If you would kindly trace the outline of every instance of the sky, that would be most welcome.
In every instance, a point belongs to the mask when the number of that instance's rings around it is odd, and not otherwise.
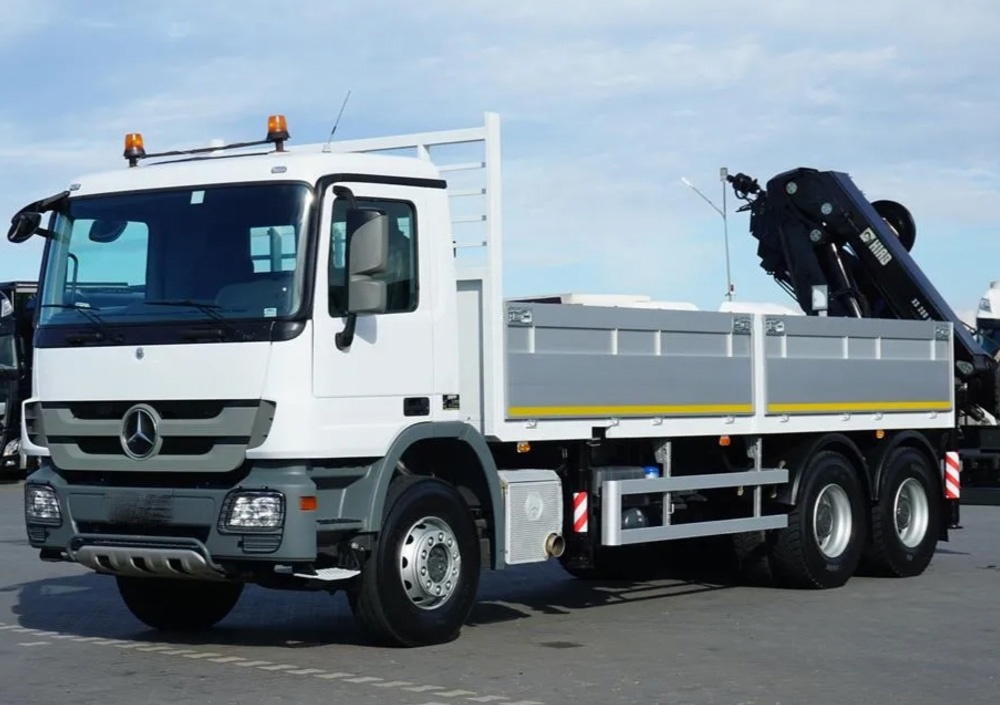
[[[775,0],[751,5],[723,0],[491,0],[216,2],[182,0],[82,3],[65,0],[0,0],[0,214],[12,214],[25,203],[61,190],[83,172],[127,167],[121,156],[124,133],[142,131],[148,151],[261,138],[269,113],[286,114],[294,143],[325,141],[348,90],[352,94],[337,132],[337,140],[478,126],[487,110],[502,117],[505,295],[561,292],[641,294],[715,309],[727,289],[722,217],[680,180],[685,176],[721,208],[720,166],[761,180],[800,165],[847,172],[870,199],[891,198],[907,205],[918,223],[914,257],[951,305],[968,318],[991,280],[1000,279],[1000,53],[1000,3],[990,0],[904,2],[900,0]],[[794,303],[760,268],[746,218],[729,192],[727,207],[732,276],[737,300]],[[41,242],[15,246],[0,240],[0,279],[37,279]]]

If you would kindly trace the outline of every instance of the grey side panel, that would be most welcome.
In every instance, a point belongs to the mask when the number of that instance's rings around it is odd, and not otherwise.
[[[144,460],[135,460],[126,455],[121,446],[123,417],[132,403],[68,402],[43,402],[34,404],[29,413],[29,430],[33,440],[49,449],[53,463],[60,469],[90,471],[167,471],[226,472],[236,469],[243,463],[247,449],[260,445],[267,437],[274,417],[275,403],[251,399],[247,401],[195,400],[187,402],[150,402],[146,404],[158,415],[156,433],[162,440],[162,446],[156,454]]]
[[[766,391],[765,411],[768,415],[876,411],[948,411],[952,408],[953,366],[950,326],[936,322],[843,319],[810,317],[766,317],[765,365]]]
[[[752,335],[749,317],[739,314],[566,305],[509,303],[507,309],[507,418],[571,418],[602,416],[713,416],[754,414],[753,393]]]
[[[408,427],[395,440],[385,457],[371,465],[364,477],[347,486],[343,492],[341,505],[343,516],[361,519],[361,531],[374,532],[381,528],[385,500],[390,482],[400,459],[408,448],[419,441],[431,439],[451,439],[468,444],[478,457],[490,494],[494,524],[494,542],[492,548],[493,568],[500,569],[504,568],[503,547],[503,537],[505,533],[505,519],[502,494],[496,465],[484,438],[474,427],[462,422],[427,422]]]
[[[460,407],[463,414],[477,428],[482,431],[482,421],[485,417],[484,405],[485,401],[484,395],[483,354],[484,345],[483,332],[483,309],[482,280],[460,280],[457,285],[457,306],[459,341],[459,379]]]

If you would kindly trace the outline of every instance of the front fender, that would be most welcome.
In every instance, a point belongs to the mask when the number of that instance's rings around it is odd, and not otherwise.
[[[492,507],[494,546],[492,552],[492,568],[500,569],[504,568],[503,539],[506,530],[501,487],[496,465],[485,439],[475,428],[463,422],[425,422],[408,427],[395,438],[385,456],[372,464],[366,479],[370,483],[369,502],[362,520],[365,531],[376,532],[380,530],[383,516],[386,496],[398,463],[409,447],[421,441],[432,439],[449,439],[465,444],[472,450],[479,462],[479,469],[489,491],[489,499]]]

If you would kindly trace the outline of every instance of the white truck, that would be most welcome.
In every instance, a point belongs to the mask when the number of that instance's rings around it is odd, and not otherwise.
[[[921,574],[948,533],[956,412],[952,325],[946,321],[861,320],[748,311],[705,311],[649,301],[566,295],[503,299],[499,117],[488,113],[482,127],[290,148],[285,118],[272,115],[265,140],[182,152],[146,153],[141,133],[126,136],[127,168],[82,176],[65,189],[14,214],[9,240],[44,237],[31,398],[23,403],[22,447],[40,462],[25,484],[26,531],[43,560],[72,561],[115,578],[125,605],[140,621],[163,630],[206,630],[230,613],[247,583],[276,589],[345,591],[360,626],[380,642],[407,647],[456,639],[475,601],[481,571],[557,559],[575,577],[624,578],[659,555],[650,549],[680,538],[733,535],[757,543],[779,586],[815,588],[841,587],[861,566],[891,576]],[[463,164],[432,159],[432,150],[459,143],[479,153]],[[479,223],[484,234],[471,243],[455,239],[459,221]],[[481,178],[477,187],[451,188],[444,177],[464,173]],[[480,212],[460,216],[456,203],[479,200]]]

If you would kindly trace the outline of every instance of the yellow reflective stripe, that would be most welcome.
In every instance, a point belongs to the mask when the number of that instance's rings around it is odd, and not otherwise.
[[[753,404],[712,404],[690,405],[625,405],[603,406],[558,406],[512,407],[508,409],[508,416],[527,417],[580,416],[598,416],[602,417],[624,415],[655,415],[692,414],[723,414],[753,413]]]
[[[717,415],[754,413],[753,404],[693,404],[683,405],[543,406],[519,407],[510,407],[507,414],[512,417],[528,417],[535,418],[565,416],[588,416],[603,417],[633,415],[681,415],[688,414]],[[951,401],[897,401],[776,403],[767,405],[767,412],[772,413],[816,412],[823,413],[881,411],[946,411],[952,408]]]
[[[767,411],[771,413],[816,412],[853,412],[876,411],[912,411],[949,410],[953,407],[950,401],[885,401],[863,402],[829,402],[807,403],[776,403],[767,405]]]

